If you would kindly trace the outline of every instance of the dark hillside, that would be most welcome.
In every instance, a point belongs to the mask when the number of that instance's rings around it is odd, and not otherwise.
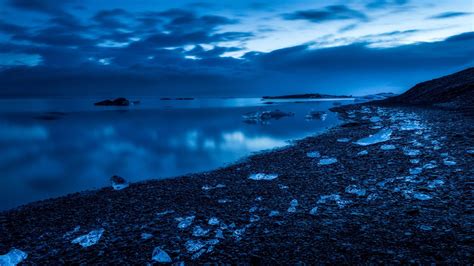
[[[469,68],[462,71],[439,78],[417,84],[406,92],[400,95],[381,101],[384,103],[395,103],[419,105],[431,105],[457,109],[460,108],[473,108],[474,104],[474,68]]]

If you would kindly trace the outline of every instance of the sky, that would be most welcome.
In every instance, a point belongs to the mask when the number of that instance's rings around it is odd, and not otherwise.
[[[139,0],[0,0],[0,97],[111,96],[189,96],[200,97],[227,96],[244,97],[318,92],[330,94],[360,95],[384,92],[400,93],[419,82],[474,66],[474,2],[470,0],[429,1],[421,0],[379,0],[275,1]]]

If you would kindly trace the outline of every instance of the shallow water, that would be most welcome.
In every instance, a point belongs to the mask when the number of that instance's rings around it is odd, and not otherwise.
[[[289,101],[277,101],[271,105],[263,104],[260,98],[204,99],[177,101],[163,101],[158,98],[142,98],[139,105],[127,107],[95,107],[92,103],[102,99],[8,99],[0,100],[0,203],[0,209],[6,209],[37,200],[64,195],[73,192],[111,185],[109,179],[113,175],[124,176],[128,181],[133,182],[154,178],[167,178],[188,173],[209,170],[233,162],[254,152],[285,146],[289,140],[300,138],[320,132],[339,123],[336,114],[329,112],[325,120],[306,120],[305,116],[310,110],[327,111],[335,102],[326,100],[297,103]],[[266,124],[245,124],[241,116],[247,112],[276,109],[296,114],[291,117],[285,117],[278,120],[271,120]],[[342,103],[352,103],[346,100]]]

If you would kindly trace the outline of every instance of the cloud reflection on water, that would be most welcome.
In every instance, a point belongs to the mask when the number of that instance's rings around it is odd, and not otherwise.
[[[1,122],[0,135],[0,167],[2,174],[0,189],[1,209],[7,208],[31,201],[109,185],[109,177],[116,174],[123,176],[133,182],[153,178],[163,178],[212,169],[237,160],[253,152],[287,145],[287,140],[298,138],[323,130],[338,121],[332,113],[326,121],[306,121],[303,116],[311,109],[318,108],[322,110],[333,105],[329,102],[324,103],[314,103],[309,106],[302,104],[282,104],[277,108],[296,113],[295,117],[286,118],[266,125],[251,125],[243,123],[241,115],[263,107],[241,107],[150,110],[131,110],[127,112],[105,111],[91,111],[71,112],[59,119],[51,121],[39,121],[34,118],[38,113],[0,113]]]

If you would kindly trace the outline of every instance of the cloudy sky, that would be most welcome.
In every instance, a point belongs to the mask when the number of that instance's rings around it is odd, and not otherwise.
[[[427,1],[423,0],[295,1],[280,1],[222,0],[218,1],[180,0],[0,0],[0,96],[94,96],[98,95],[209,96],[255,96],[310,92],[358,95],[381,92],[401,92],[418,82],[466,68],[474,65],[474,5],[472,0]]]

